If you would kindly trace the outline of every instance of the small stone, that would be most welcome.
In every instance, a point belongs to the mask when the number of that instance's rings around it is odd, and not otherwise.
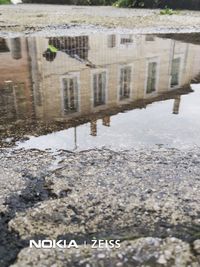
[[[164,254],[166,259],[170,259],[172,255],[171,251],[167,250],[163,252],[165,253]]]
[[[200,239],[196,240],[193,242],[193,247],[194,249],[197,254],[200,254]]]
[[[120,253],[117,254],[118,258],[122,260],[123,259],[123,255]]]
[[[106,257],[105,254],[101,253],[102,254],[98,254],[97,258],[98,256],[98,259],[104,259]]]
[[[149,188],[150,189],[146,189],[145,192],[145,193],[149,194],[153,192],[153,190]]]
[[[165,259],[164,255],[161,255],[158,260],[157,262],[160,264],[164,264],[163,265],[167,263],[166,259]]]

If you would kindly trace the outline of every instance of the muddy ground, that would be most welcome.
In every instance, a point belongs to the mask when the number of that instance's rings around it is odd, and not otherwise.
[[[21,5],[5,5],[0,6],[0,28],[1,34],[7,32],[33,33],[43,29],[45,33],[48,33],[49,28],[45,30],[45,27],[57,28],[57,26],[61,25],[65,28],[72,27],[75,33],[81,30],[71,26],[82,25],[82,31],[90,30],[92,32],[103,26],[109,28],[123,28],[135,30],[140,32],[184,32],[199,31],[200,21],[200,11],[179,11],[178,14],[170,15],[160,15],[160,10],[146,9],[124,9],[112,7],[97,7],[75,6],[47,5],[40,5],[34,4],[30,5],[25,4]],[[88,25],[94,25],[98,27],[94,29],[92,26],[88,27]]]
[[[84,267],[109,266],[180,266],[200,266],[200,150],[196,149],[183,151],[159,147],[154,149],[116,152],[108,150],[93,150],[76,153],[61,151],[53,154],[49,151],[0,149],[0,179],[1,183],[0,196],[0,232],[0,266],[13,266],[17,267],[34,266],[80,266]],[[79,245],[79,249],[69,249],[37,250],[28,248],[30,239],[42,239],[48,239],[64,240],[76,239]],[[84,246],[85,239],[89,244],[94,237],[98,239],[121,239],[121,249],[91,249],[90,244]]]

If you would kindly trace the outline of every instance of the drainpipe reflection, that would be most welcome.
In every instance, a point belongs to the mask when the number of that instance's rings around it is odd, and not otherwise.
[[[103,126],[111,127],[110,126],[110,116],[105,116],[104,118],[103,116],[102,122]]]
[[[90,131],[91,129],[90,135],[93,136],[97,136],[97,120],[92,120],[90,124]]]
[[[180,104],[181,100],[181,96],[177,96],[174,100],[173,110],[173,114],[177,114],[175,115],[179,114]]]
[[[21,47],[21,42],[20,38],[16,37],[18,38],[12,38],[10,41],[10,47],[12,58],[17,60],[22,58]]]
[[[77,129],[78,128],[74,127],[74,150],[77,150],[78,146],[77,145]]]

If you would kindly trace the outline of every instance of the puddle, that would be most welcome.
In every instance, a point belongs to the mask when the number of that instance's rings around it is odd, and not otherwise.
[[[200,145],[199,133],[200,129],[199,115],[200,111],[200,81],[199,77],[200,69],[200,46],[199,35],[181,34],[163,35],[104,34],[95,34],[79,36],[49,37],[21,37],[9,39],[0,38],[0,143],[2,147],[15,144],[20,148],[82,150],[105,147],[117,150],[159,145],[178,148],[186,148]]]

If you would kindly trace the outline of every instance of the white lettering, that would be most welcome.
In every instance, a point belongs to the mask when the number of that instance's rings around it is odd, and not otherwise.
[[[42,248],[47,249],[54,248],[54,242],[51,240],[43,240],[42,243]]]
[[[32,247],[38,248],[42,248],[41,242],[42,243],[40,239],[37,243],[35,240],[30,240],[30,243],[29,244],[30,248],[34,248]]]
[[[68,248],[75,247],[73,248],[78,248],[78,246],[75,240],[71,240],[68,246]]]

